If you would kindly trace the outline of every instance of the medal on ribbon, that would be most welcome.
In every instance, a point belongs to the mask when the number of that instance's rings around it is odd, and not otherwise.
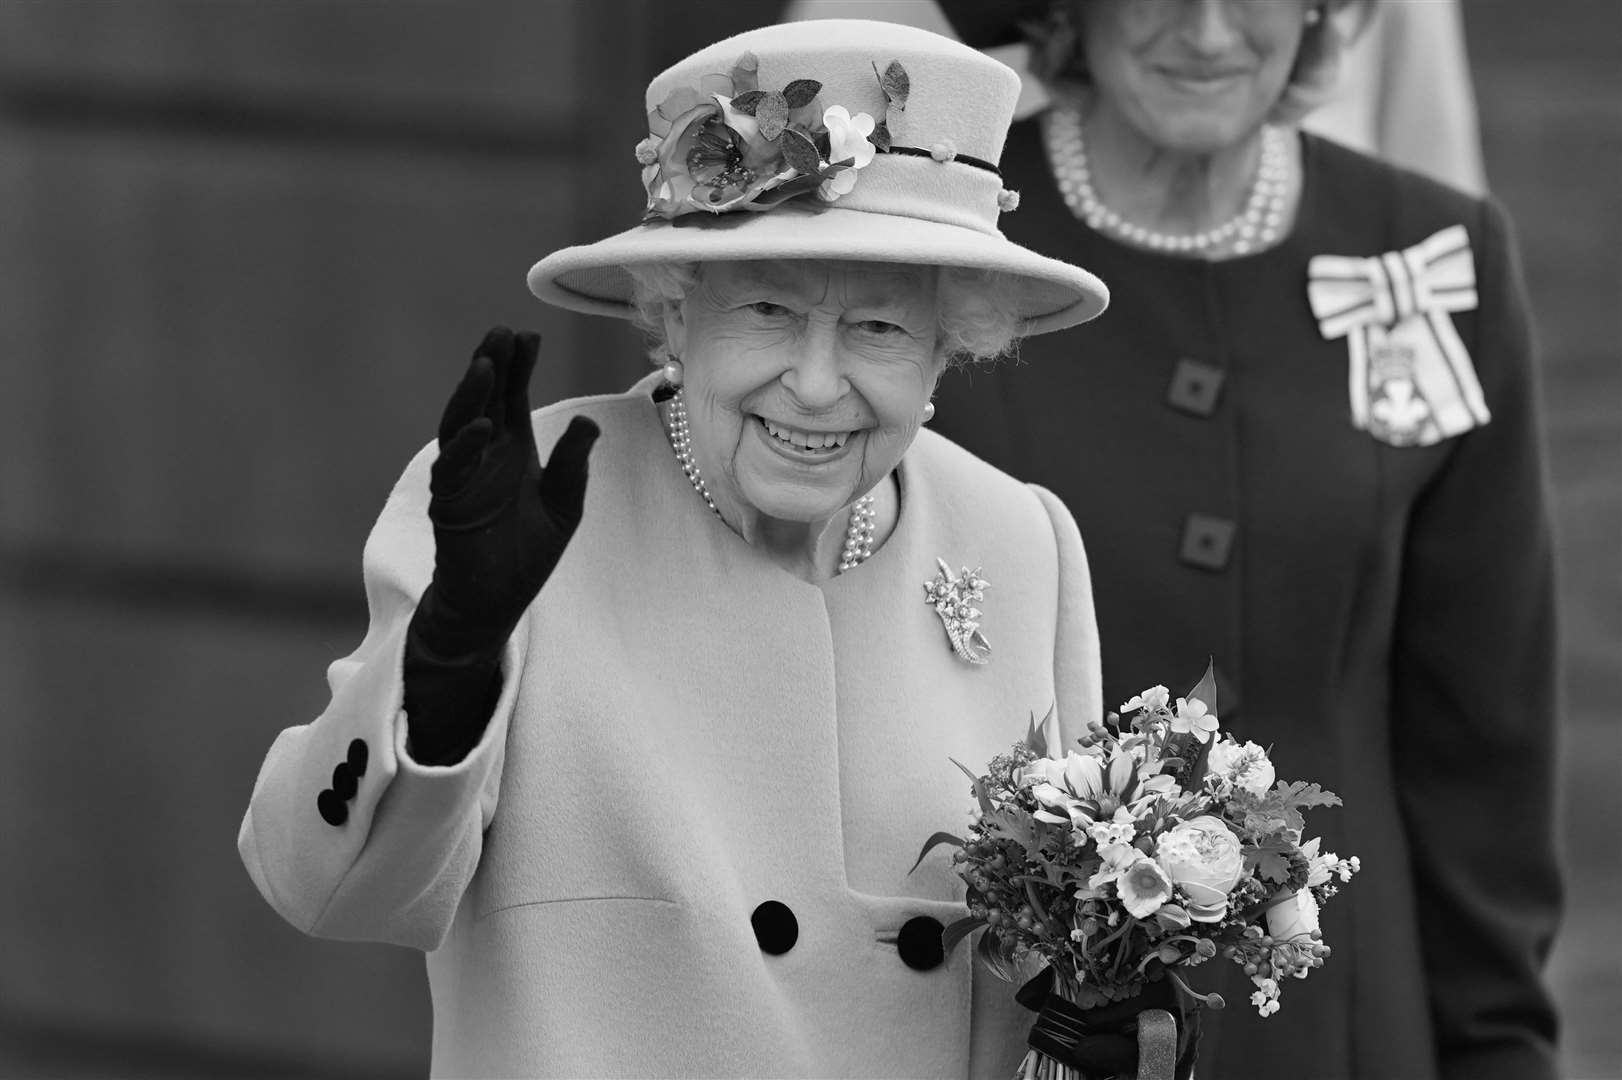
[[[1451,313],[1477,308],[1473,254],[1463,225],[1454,225],[1407,249],[1366,258],[1330,255],[1315,256],[1309,264],[1308,299],[1324,339],[1346,338],[1349,352],[1348,387],[1353,426],[1392,446],[1428,446],[1489,422],[1491,416],[1469,354],[1452,321]]]

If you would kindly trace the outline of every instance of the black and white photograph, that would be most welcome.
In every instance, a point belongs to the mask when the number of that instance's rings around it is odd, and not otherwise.
[[[951,1078],[955,1080],[1622,1080],[1622,4],[1579,0],[0,0],[0,1080],[383,1080],[387,1078]]]

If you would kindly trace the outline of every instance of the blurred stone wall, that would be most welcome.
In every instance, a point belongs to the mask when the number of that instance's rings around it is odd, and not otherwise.
[[[1622,4],[1569,0],[1534,5],[1518,0],[1464,0],[1489,184],[1516,222],[1542,347],[1544,398],[1557,526],[1564,667],[1563,792],[1569,907],[1551,969],[1566,1023],[1565,1064],[1570,1080],[1622,1078],[1622,842],[1622,607],[1622,251]],[[1503,809],[1513,813],[1514,792],[1498,793]]]

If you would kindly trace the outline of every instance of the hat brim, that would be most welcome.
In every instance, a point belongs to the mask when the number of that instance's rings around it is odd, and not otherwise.
[[[1102,313],[1110,298],[1106,285],[1085,269],[1041,256],[995,233],[897,215],[854,210],[828,204],[808,209],[784,205],[763,213],[691,214],[673,221],[647,222],[593,244],[564,248],[545,257],[528,272],[528,287],[541,300],[573,311],[622,318],[632,317],[632,281],[624,266],[686,262],[809,259],[959,267],[1002,272],[1019,280],[1016,296],[1022,337],[1049,332],[1080,324]]]

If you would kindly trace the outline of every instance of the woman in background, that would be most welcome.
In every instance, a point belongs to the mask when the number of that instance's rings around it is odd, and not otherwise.
[[[1085,336],[1056,335],[1026,344],[1021,365],[951,374],[939,389],[937,428],[995,464],[1059,494],[1089,540],[1109,702],[1176,670],[1192,681],[1214,653],[1224,725],[1289,755],[1280,771],[1318,778],[1346,804],[1327,816],[1326,846],[1364,858],[1349,900],[1326,913],[1335,960],[1287,996],[1288,1027],[1244,1007],[1249,988],[1235,969],[1207,968],[1232,1007],[1207,1017],[1199,1075],[1237,1080],[1554,1078],[1557,1019],[1541,976],[1562,895],[1553,832],[1555,629],[1550,540],[1530,321],[1509,225],[1499,207],[1295,130],[1294,124],[1331,83],[1350,3],[1082,0],[997,5],[945,3],[965,41],[983,47],[1026,35],[1054,107],[1011,133],[1003,171],[1023,201],[1001,226],[1012,239],[1099,272],[1116,292],[1112,312]]]

